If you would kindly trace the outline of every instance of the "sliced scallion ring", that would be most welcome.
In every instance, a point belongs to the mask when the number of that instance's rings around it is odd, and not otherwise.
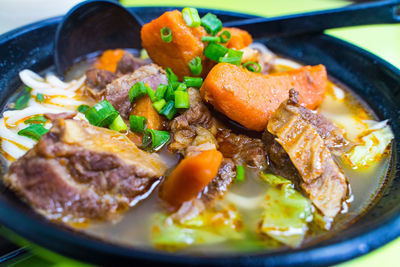
[[[42,115],[36,115],[24,121],[25,124],[42,124],[48,121],[49,120]]]
[[[203,79],[200,77],[192,77],[184,76],[183,81],[186,85],[187,87],[191,87],[200,88],[203,82]]]
[[[202,65],[201,58],[197,56],[198,57],[193,58],[188,64],[191,71],[193,75],[197,76],[201,74],[202,70]]]
[[[244,181],[245,177],[245,169],[243,165],[237,165],[236,170],[236,180],[237,182],[241,182]]]
[[[172,32],[170,28],[168,27],[162,27],[164,28],[160,29],[160,33],[162,41],[166,43],[170,43],[172,40]]]
[[[204,55],[208,58],[216,62],[220,61],[219,60],[219,58],[224,57],[227,52],[228,52],[228,48],[218,43],[210,42],[204,51]]]
[[[171,120],[174,116],[176,114],[176,110],[174,100],[169,100],[165,106],[162,109],[160,113],[161,114],[165,116],[168,120]],[[175,95],[173,92],[173,99],[175,99]]]
[[[82,104],[82,105],[79,106],[77,110],[82,113],[84,113],[82,114],[86,113],[86,111],[90,109],[90,106]]]
[[[216,35],[222,28],[222,23],[217,17],[217,16],[211,13],[207,13],[206,15],[201,18],[201,25],[208,33],[212,35]]]
[[[124,121],[120,115],[118,115],[110,125],[109,128],[112,130],[120,132],[125,132],[128,128]]]
[[[175,96],[175,108],[189,108],[190,106],[189,99],[189,95],[187,91],[178,91],[178,90],[174,92]]]
[[[245,63],[244,62],[243,67],[248,69],[249,71],[257,73],[260,73],[262,69],[260,65],[257,62],[249,61]]]
[[[196,8],[191,8],[187,7],[182,10],[182,15],[185,22],[189,27],[196,27],[200,26],[201,22],[198,12]]]
[[[129,98],[130,102],[132,102],[139,98],[140,98],[146,95],[147,93],[147,89],[145,83],[142,81],[136,83],[130,88],[129,93]]]
[[[18,134],[19,135],[28,137],[37,141],[39,141],[42,135],[46,134],[49,131],[41,124],[32,124],[27,127],[19,131]]]
[[[144,133],[142,146],[146,148],[150,148],[151,150],[156,151],[162,148],[162,146],[166,144],[170,139],[170,134],[166,131],[162,131],[150,129],[146,129],[145,133]]]
[[[147,118],[143,116],[132,115],[129,117],[130,127],[131,131],[138,133],[143,133],[146,127],[147,123]]]
[[[98,103],[88,110],[85,114],[86,119],[88,120],[90,124],[101,127],[106,127],[110,125],[119,114],[118,113],[109,101],[105,100]]]
[[[229,31],[225,30],[219,35],[220,41],[222,43],[227,43],[231,38],[231,33]]]

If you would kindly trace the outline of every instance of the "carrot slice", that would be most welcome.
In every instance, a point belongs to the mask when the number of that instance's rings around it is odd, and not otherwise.
[[[232,64],[224,63],[219,63],[209,73],[200,90],[201,95],[204,100],[212,104],[216,109],[224,114],[231,119],[241,124],[251,130],[260,131],[264,130],[272,113],[277,109],[282,102],[288,98],[288,91],[293,88],[299,92],[299,102],[303,105],[311,109],[315,108],[323,101],[324,97],[325,88],[327,84],[327,75],[325,67],[322,65],[302,67],[291,71],[267,75],[251,72],[241,67]]]
[[[187,157],[182,160],[163,184],[160,193],[160,197],[172,205],[177,207],[184,202],[192,199],[198,195],[211,181],[217,174],[223,158],[222,153],[216,150],[207,150],[209,151],[204,151],[195,156]]]
[[[107,70],[112,72],[116,72],[117,65],[120,60],[125,52],[121,49],[115,49],[113,50],[108,50],[104,51],[101,57],[94,63],[94,67],[98,68],[99,69]]]
[[[156,63],[164,68],[169,67],[173,70],[180,80],[182,80],[184,76],[193,76],[188,64],[194,58],[198,56],[203,60],[204,59],[203,50],[205,46],[200,37],[206,36],[207,34],[203,27],[188,27],[183,19],[180,11],[174,10],[175,11],[166,12],[156,19],[144,25],[141,30],[142,45],[146,50],[150,58]],[[172,41],[168,43],[165,42],[161,39],[160,30],[165,27],[170,28],[172,33]]]
[[[162,130],[163,128],[163,119],[152,106],[152,103],[149,97],[147,95],[135,101],[134,105],[130,113],[130,115],[144,116],[147,120],[147,128],[152,129],[158,130]]]
[[[231,39],[228,41],[227,46],[229,48],[233,48],[239,50],[248,46],[253,42],[252,37],[247,31],[237,28],[231,28],[225,27],[227,28],[223,28],[221,32],[225,30],[229,31],[231,35]]]

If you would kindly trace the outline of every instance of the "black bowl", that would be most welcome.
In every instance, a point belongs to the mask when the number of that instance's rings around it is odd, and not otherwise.
[[[314,34],[305,36],[268,40],[256,40],[263,42],[273,51],[307,64],[324,64],[331,76],[356,92],[374,111],[380,119],[389,119],[395,136],[391,157],[392,164],[387,177],[387,182],[372,206],[358,221],[343,230],[333,233],[330,238],[313,245],[297,249],[289,249],[245,255],[231,255],[222,257],[178,255],[112,244],[84,235],[48,221],[36,213],[11,192],[0,184],[0,222],[6,227],[26,239],[55,252],[80,260],[103,265],[128,264],[141,264],[156,263],[166,265],[217,265],[221,266],[242,265],[259,265],[278,266],[301,265],[329,265],[344,261],[369,252],[396,238],[400,233],[400,145],[400,71],[385,61],[353,45],[323,34]],[[53,65],[53,41],[57,25],[61,21],[61,17],[46,20],[20,28],[0,36],[0,91],[1,107],[3,107],[7,99],[21,84],[18,77],[18,71],[28,68],[38,72]],[[153,8],[134,8],[130,10],[146,22],[156,17],[169,8]],[[211,10],[225,21],[251,17],[243,14]],[[210,10],[199,9],[202,14]]]

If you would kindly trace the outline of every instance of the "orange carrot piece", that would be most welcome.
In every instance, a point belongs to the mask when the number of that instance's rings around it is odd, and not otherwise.
[[[162,130],[163,128],[163,119],[152,106],[152,103],[149,97],[147,95],[135,101],[134,105],[130,113],[132,115],[142,116],[146,117],[148,121],[147,124],[147,128],[152,129],[158,130]]]
[[[192,59],[198,56],[203,60],[204,59],[203,50],[205,46],[200,37],[206,36],[207,34],[203,27],[188,27],[183,19],[180,11],[174,10],[175,11],[166,12],[158,18],[144,25],[141,30],[142,45],[146,50],[150,58],[156,63],[164,68],[169,67],[173,70],[180,80],[185,76],[193,76],[188,65]],[[172,35],[172,41],[168,43],[163,42],[161,38],[160,31],[163,27],[167,27],[171,29]]]
[[[224,63],[219,63],[210,71],[200,90],[201,95],[204,100],[212,104],[216,109],[224,114],[231,119],[241,124],[251,130],[260,131],[264,131],[270,117],[284,100],[288,99],[288,91],[293,88],[299,92],[299,102],[303,105],[311,109],[316,108],[324,99],[325,88],[327,84],[327,75],[325,67],[322,65],[302,67],[291,71],[267,75],[251,72],[246,69],[232,64]]]
[[[188,201],[196,197],[211,181],[217,174],[223,157],[221,152],[214,150],[202,151],[199,155],[184,158],[178,165],[167,179],[163,183],[160,193],[161,198],[173,206],[177,207],[186,201]]]
[[[229,31],[231,35],[231,39],[228,41],[227,46],[229,48],[233,48],[239,50],[248,46],[253,42],[252,37],[247,31],[237,28],[231,28],[225,27],[227,28],[223,28],[221,32],[225,30]]]
[[[117,65],[120,60],[125,52],[121,49],[116,49],[112,50],[108,50],[104,51],[101,57],[94,63],[94,67],[100,69],[107,70],[112,72],[116,72]]]

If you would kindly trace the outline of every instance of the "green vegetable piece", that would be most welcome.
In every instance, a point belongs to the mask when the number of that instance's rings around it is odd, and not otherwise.
[[[244,62],[243,67],[248,69],[249,71],[257,73],[260,73],[262,69],[260,65],[257,62],[249,61],[245,63]]]
[[[18,134],[19,135],[28,137],[37,141],[39,141],[42,135],[46,134],[49,131],[41,124],[32,124],[27,127],[19,131]]]
[[[145,59],[149,58],[149,56],[146,50],[145,49],[141,49],[140,54],[140,59]]]
[[[36,98],[37,101],[39,102],[43,102],[44,100],[44,95],[40,93],[37,93]]]
[[[147,123],[147,118],[146,118],[143,116],[131,115],[129,118],[130,123],[130,127],[131,131],[138,133],[143,133],[146,127]]]
[[[228,52],[228,48],[218,43],[209,43],[207,47],[206,47],[204,51],[204,55],[208,58],[216,62],[220,61],[219,60],[219,58],[224,57],[227,52]]]
[[[177,82],[178,82],[178,78],[177,77],[174,73],[171,68],[166,68],[166,71],[168,83]]]
[[[164,28],[160,29],[160,33],[162,41],[166,43],[170,43],[172,40],[172,32],[170,28],[168,27],[162,27]]]
[[[152,102],[158,101],[157,100],[155,91],[149,86],[146,86],[146,88],[147,94]]]
[[[243,182],[245,179],[245,169],[243,165],[237,165],[236,168],[236,181],[239,182]]]
[[[208,33],[212,35],[216,35],[222,28],[222,23],[217,17],[217,16],[211,13],[207,13],[206,15],[201,18],[201,25],[207,32]]]
[[[86,119],[88,120],[90,124],[101,127],[106,127],[110,125],[119,114],[118,113],[112,105],[111,103],[106,100],[105,100],[98,103],[88,110],[85,114]]]
[[[162,109],[160,113],[161,114],[165,116],[168,120],[171,120],[174,116],[176,114],[176,110],[174,100],[169,100],[165,106]],[[175,99],[175,94],[173,94],[174,96]]]
[[[231,33],[228,31],[227,30],[223,31],[219,36],[222,44],[223,43],[227,43],[231,38]]]
[[[173,101],[174,99],[174,92],[173,85],[171,84],[169,84],[165,94],[165,96],[164,96],[166,101]]]
[[[234,49],[229,49],[226,57],[223,57],[219,59],[219,62],[223,62],[233,64],[239,66],[241,63],[242,58],[243,54],[243,51],[239,51]]]
[[[162,100],[157,101],[152,104],[152,107],[159,113],[161,113],[162,108],[167,104],[166,100],[164,99],[160,99]]]
[[[82,113],[85,114],[90,108],[90,106],[82,104],[82,105],[79,106],[77,110]]]
[[[205,36],[201,38],[201,41],[204,42],[219,42],[221,41],[220,37],[216,36]]]
[[[200,88],[202,86],[203,80],[201,77],[192,77],[184,76],[183,81],[186,85],[188,87]]]
[[[186,91],[187,89],[187,87],[185,83],[180,83],[176,86],[175,91]]]
[[[201,58],[197,56],[198,57],[193,58],[188,64],[191,71],[193,75],[197,76],[201,74],[202,70],[202,65]]]
[[[136,83],[130,88],[129,93],[129,98],[130,102],[132,102],[139,98],[140,98],[146,95],[147,93],[147,89],[145,83],[142,81]]]
[[[145,133],[143,137],[143,142],[142,146],[146,147],[150,146],[151,150],[156,151],[160,149],[170,140],[170,136],[169,132],[150,129],[146,129]]]
[[[155,93],[156,101],[158,101],[164,98],[164,96],[168,88],[168,85],[160,84],[157,88],[156,92]]]
[[[178,90],[174,92],[175,96],[175,108],[189,108],[190,106],[189,99],[189,95],[187,91],[180,91]]]
[[[198,12],[196,8],[191,8],[187,7],[182,10],[182,15],[185,22],[189,27],[196,27],[200,26],[201,22]]]
[[[49,120],[42,115],[36,115],[24,121],[25,124],[43,124]]]
[[[124,121],[120,115],[118,115],[110,125],[109,128],[112,130],[120,132],[125,132],[128,128]]]
[[[16,110],[20,110],[26,108],[28,105],[29,100],[31,99],[31,95],[30,93],[32,90],[33,89],[27,86],[26,86],[23,93],[15,102],[14,107]]]

